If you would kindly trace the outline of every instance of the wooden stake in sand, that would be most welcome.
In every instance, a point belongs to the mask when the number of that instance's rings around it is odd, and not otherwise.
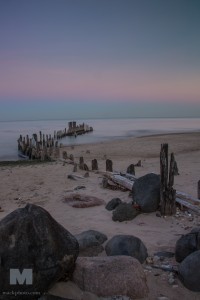
[[[197,192],[197,196],[199,200],[200,198],[200,179],[198,182]]]
[[[175,205],[176,195],[176,191],[173,187],[174,181],[174,171],[175,161],[173,152],[171,155],[170,166],[169,173],[168,170],[168,144],[163,144],[161,145],[160,158],[160,170],[161,180],[160,193],[161,213],[163,215],[172,215],[175,213],[176,209]]]

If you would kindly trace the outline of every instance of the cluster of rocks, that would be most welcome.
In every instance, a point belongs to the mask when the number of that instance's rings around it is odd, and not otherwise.
[[[139,178],[135,181],[133,186],[132,195],[133,199],[131,203],[122,202],[120,198],[113,198],[106,206],[106,210],[113,211],[112,216],[112,220],[121,222],[131,220],[135,218],[140,212],[147,213],[153,212],[159,209],[160,199],[160,176],[153,173],[149,173]]]
[[[102,297],[126,296],[132,299],[144,297],[148,294],[148,290],[145,273],[141,264],[146,260],[147,254],[147,249],[140,239],[134,236],[122,235],[115,236],[105,245],[106,256],[97,256],[104,248],[102,245],[107,239],[106,235],[94,230],[83,232],[75,237],[63,227],[53,219],[49,213],[41,207],[31,204],[27,204],[24,208],[20,208],[12,212],[0,221],[0,294],[5,293],[9,294],[12,289],[12,295],[9,295],[9,299],[27,299],[27,293],[30,299],[36,299],[35,294],[44,295],[54,284],[60,280],[66,281],[70,279],[81,289],[86,292],[92,293]],[[14,279],[16,284],[11,284],[10,279],[10,269],[18,270],[18,275]],[[26,277],[23,273],[24,269],[31,269],[31,277]],[[56,298],[50,295],[45,295],[40,299],[68,299],[66,298]],[[32,280],[27,284],[21,284],[22,280]],[[88,294],[85,299],[90,300]]]
[[[187,288],[193,291],[200,292],[200,227],[196,228],[194,228],[191,232],[185,235],[184,235],[177,241],[175,251],[175,255],[176,261],[180,263],[179,270],[179,275],[180,279],[186,288]]]

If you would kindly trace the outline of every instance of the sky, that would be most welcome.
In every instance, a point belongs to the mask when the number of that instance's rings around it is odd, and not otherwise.
[[[200,0],[0,0],[0,121],[15,120],[82,118],[120,118],[143,117],[200,117]]]

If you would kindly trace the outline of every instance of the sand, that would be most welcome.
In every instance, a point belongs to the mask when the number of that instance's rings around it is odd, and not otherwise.
[[[55,219],[73,234],[77,234],[85,230],[94,229],[105,233],[109,239],[116,234],[130,234],[139,237],[147,247],[149,256],[153,256],[156,251],[174,251],[175,243],[180,236],[189,232],[194,227],[200,225],[200,218],[193,213],[190,217],[187,212],[179,217],[157,217],[155,213],[141,214],[131,221],[121,223],[112,221],[112,212],[107,211],[103,205],[89,208],[73,208],[64,202],[64,198],[78,186],[86,186],[77,193],[94,196],[103,199],[106,203],[114,197],[118,197],[127,202],[131,201],[129,192],[115,191],[104,189],[101,184],[102,180],[102,172],[89,172],[89,178],[81,178],[75,181],[67,178],[68,175],[73,173],[73,165],[65,163],[61,159],[55,162],[23,166],[0,166],[0,180],[1,184],[0,197],[0,205],[3,210],[0,214],[1,219],[16,208],[22,207],[27,203],[33,203],[41,206],[48,210]],[[175,189],[197,197],[197,183],[199,179],[200,159],[200,132],[193,133],[160,135],[144,137],[130,138],[124,140],[105,142],[95,144],[79,145],[62,148],[61,152],[65,150],[68,154],[73,154],[76,162],[78,162],[81,155],[91,169],[91,159],[97,158],[100,171],[105,171],[105,162],[106,158],[112,159],[114,171],[125,171],[129,165],[141,159],[142,167],[136,167],[136,176],[139,177],[150,172],[159,173],[159,156],[161,143],[169,143],[169,151],[174,152],[180,175],[175,177]],[[172,299],[200,299],[200,293],[194,293],[184,288],[177,278],[174,285],[168,284],[168,272],[154,270],[145,270],[150,291],[148,298],[153,300],[162,295]],[[84,175],[85,171],[78,170],[75,174]]]

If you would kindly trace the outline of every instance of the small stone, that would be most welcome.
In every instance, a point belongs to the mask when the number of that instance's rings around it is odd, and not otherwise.
[[[146,263],[149,264],[153,264],[153,258],[151,257],[147,257],[146,259]]]
[[[160,261],[160,257],[158,256],[154,256],[153,259],[153,263],[158,263]]]
[[[161,217],[161,213],[159,212],[157,212],[156,215],[156,217]]]

